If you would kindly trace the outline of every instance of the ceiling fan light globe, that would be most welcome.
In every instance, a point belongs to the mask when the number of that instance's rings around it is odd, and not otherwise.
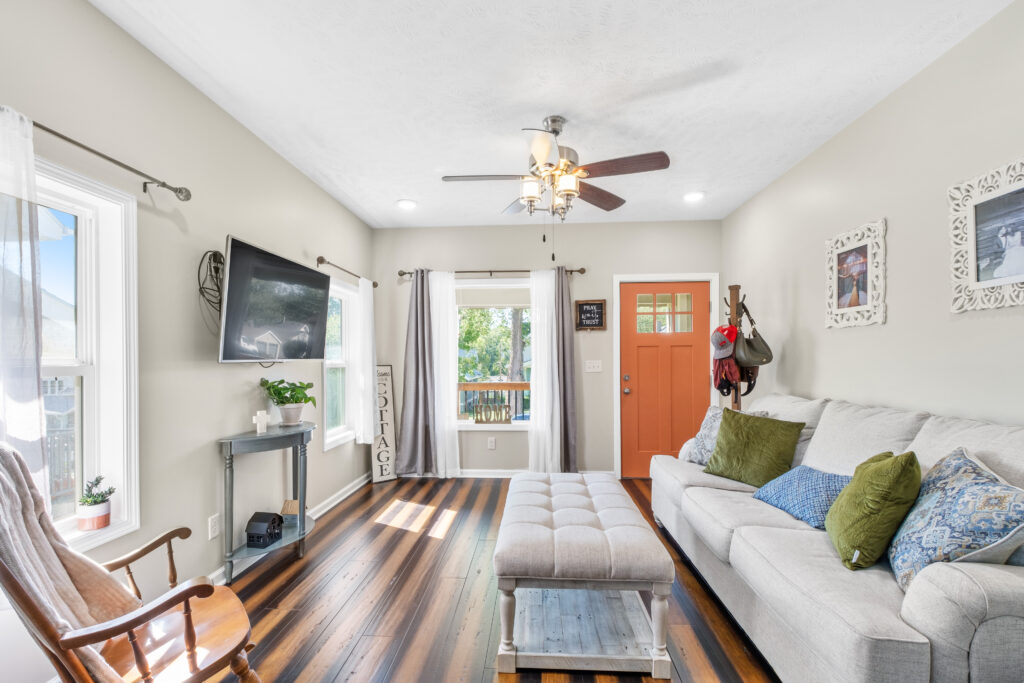
[[[569,174],[563,174],[558,176],[556,182],[556,192],[559,197],[567,200],[575,197],[579,195],[579,178],[570,172]]]

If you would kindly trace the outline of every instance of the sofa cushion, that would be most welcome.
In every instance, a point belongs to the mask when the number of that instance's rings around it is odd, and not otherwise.
[[[656,455],[651,458],[650,471],[652,482],[658,483],[668,494],[670,498],[677,507],[680,505],[684,490],[692,486],[753,493],[756,488],[744,483],[705,473],[703,466],[690,462],[686,462],[669,455]]]
[[[800,465],[763,486],[754,495],[755,499],[760,500],[784,511],[815,528],[824,529],[826,515],[829,509],[842,490],[851,480],[849,476],[823,472],[806,466]]]
[[[705,469],[707,473],[726,477],[759,487],[784,473],[790,468],[803,424],[750,415],[730,410],[725,410],[714,451]]]
[[[878,681],[928,680],[930,642],[899,617],[903,595],[888,567],[881,565],[855,572],[847,571],[835,558],[835,552],[825,532],[806,528],[800,530],[747,526],[735,531],[729,560],[734,569],[770,608],[800,636],[804,644],[830,663],[843,680]]]
[[[683,516],[694,531],[720,560],[728,562],[733,533],[737,528],[753,525],[797,529],[810,529],[807,525],[784,511],[754,499],[750,493],[691,487],[684,492],[681,510]]]
[[[826,530],[845,566],[852,570],[866,568],[873,565],[885,554],[890,542],[917,498],[921,483],[920,467],[913,453],[909,452],[898,456],[888,453],[878,454],[858,466],[851,481],[838,496],[826,516]]]
[[[718,406],[709,406],[697,434],[686,444],[692,444],[685,455],[681,449],[680,457],[691,462],[706,466],[714,451],[722,422],[724,409]],[[764,417],[769,417],[766,411],[749,411],[748,414]],[[683,449],[687,449],[685,443]]]
[[[820,420],[823,411],[829,399],[806,399],[794,396],[774,393],[759,397],[752,401],[748,409],[750,412],[761,411],[766,412],[769,417],[790,422],[804,422],[805,426],[801,433],[796,449],[793,462],[794,467],[802,463],[809,443]]]
[[[980,552],[985,556],[982,561],[1005,562],[1024,541],[1024,490],[1005,483],[978,462],[970,458],[961,447],[938,462],[925,476],[916,502],[899,529],[889,549],[889,559],[898,583],[905,591],[916,575],[929,564],[945,561],[970,560],[970,556]]]
[[[1015,486],[1024,488],[1024,426],[1008,426],[957,418],[932,416],[925,423],[908,448],[916,453],[925,473],[941,459],[957,448],[964,447],[972,456],[977,458],[993,471]]]
[[[885,452],[904,453],[929,416],[925,413],[901,411],[887,408],[861,406],[843,401],[830,401],[825,407],[802,463],[819,470],[841,474],[852,475],[858,465],[874,455]]]

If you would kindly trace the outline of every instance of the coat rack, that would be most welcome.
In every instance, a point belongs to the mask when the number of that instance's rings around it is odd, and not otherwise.
[[[740,295],[741,285],[729,285],[729,298],[728,302],[729,310],[728,323],[739,330],[741,322],[742,314],[741,304],[742,300]],[[742,402],[740,387],[742,382],[738,382],[733,390],[731,399],[732,403],[731,408],[736,411],[740,411]]]

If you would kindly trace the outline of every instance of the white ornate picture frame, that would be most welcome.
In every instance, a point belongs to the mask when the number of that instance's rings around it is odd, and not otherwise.
[[[952,296],[951,309],[954,313],[1019,305],[1024,305],[1024,270],[1020,267],[1007,267],[1008,273],[1001,273],[988,267],[991,251],[995,250],[992,233],[996,230],[1005,230],[1005,224],[1012,224],[1010,230],[1024,219],[1024,158],[949,188]],[[992,206],[996,201],[1004,203],[1010,198],[1009,217],[1000,218],[1003,228],[983,215],[981,231],[986,233],[979,249],[978,205]],[[1004,237],[1016,250],[1024,249],[1021,230],[1017,229]],[[1024,252],[1017,251],[1014,256],[1024,256]],[[998,249],[1007,246],[1000,242]],[[979,251],[982,262],[979,266]],[[1008,247],[1002,253],[1010,252]]]
[[[882,218],[877,221],[865,224],[852,231],[837,236],[826,241],[825,257],[826,263],[826,328],[884,324],[886,315],[885,286],[886,252],[885,248],[886,220]]]

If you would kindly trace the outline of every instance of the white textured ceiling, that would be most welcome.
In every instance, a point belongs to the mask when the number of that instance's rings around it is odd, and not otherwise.
[[[441,183],[441,174],[525,173],[528,152],[519,128],[539,125],[546,115],[559,113],[570,120],[559,142],[576,148],[582,163],[661,149],[669,154],[672,166],[664,171],[594,180],[594,184],[624,197],[628,203],[610,214],[578,201],[568,221],[640,221],[722,218],[1008,4],[1010,0],[657,0],[564,0],[560,2],[459,0],[306,0],[302,2],[274,0],[90,0],[94,5],[373,227],[522,224],[543,220],[538,216],[498,214],[517,194],[516,183]],[[708,193],[701,205],[685,205],[682,194],[696,188]],[[398,198],[413,198],[420,206],[411,213],[395,207]]]

